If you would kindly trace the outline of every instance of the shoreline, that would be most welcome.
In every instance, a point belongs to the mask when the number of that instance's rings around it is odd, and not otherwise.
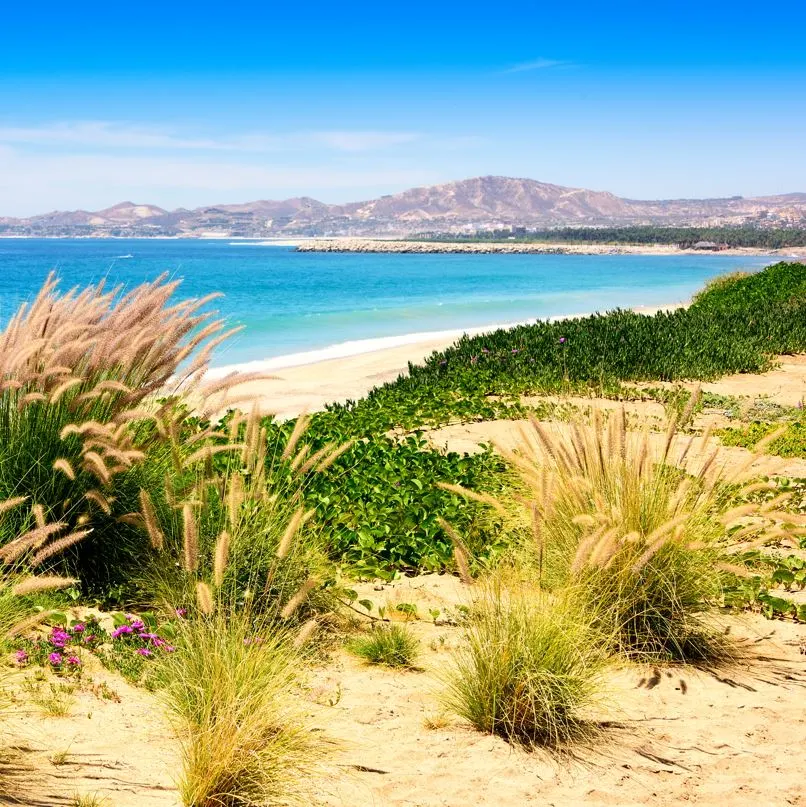
[[[341,403],[362,398],[372,389],[406,374],[410,363],[420,364],[435,351],[445,350],[465,334],[473,336],[538,321],[532,319],[520,322],[446,331],[427,332],[347,342],[321,349],[210,369],[205,377],[212,380],[243,373],[265,373],[267,377],[233,385],[234,395],[229,400],[234,402],[242,399],[257,403],[263,412],[285,420],[306,412],[320,411],[332,403]],[[638,306],[628,309],[649,316],[661,311],[668,311],[689,306],[690,300],[661,306]],[[590,316],[590,312],[544,318],[539,321],[558,321]]]

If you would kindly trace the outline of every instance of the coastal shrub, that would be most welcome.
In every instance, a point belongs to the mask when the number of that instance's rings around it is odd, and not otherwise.
[[[510,741],[530,748],[539,746],[560,749],[590,736],[595,729],[584,715],[596,698],[605,659],[586,624],[575,620],[559,605],[542,598],[502,592],[494,588],[473,604],[463,642],[455,652],[454,665],[448,674],[445,706],[482,732],[499,735]]]
[[[507,458],[517,470],[528,493],[523,500],[524,520],[531,523],[529,549],[538,585],[559,593],[593,626],[613,651],[630,657],[673,660],[719,660],[731,649],[707,612],[709,605],[720,604],[725,574],[742,573],[725,553],[727,530],[735,531],[734,539],[765,541],[767,536],[798,534],[797,524],[776,512],[782,498],[762,505],[748,500],[737,504],[744,473],[742,469],[725,476],[706,434],[698,438],[679,435],[672,420],[665,435],[628,434],[623,409],[607,422],[551,429],[534,420],[518,452],[506,452]]]
[[[442,242],[481,242],[502,241],[508,243],[591,244],[668,244],[688,248],[699,241],[708,241],[733,247],[744,247],[774,249],[806,246],[806,229],[793,227],[761,228],[752,225],[712,227],[633,225],[609,227],[564,227],[513,235],[510,229],[479,231],[472,234],[444,233],[425,233],[409,239]]]
[[[374,623],[367,635],[354,638],[348,645],[350,651],[372,664],[377,664],[392,667],[406,667],[410,668],[414,666],[419,652],[419,642],[409,629],[399,624],[382,624]]]
[[[163,687],[160,691],[172,717],[181,747],[182,761],[178,784],[181,802],[188,807],[256,807],[269,804],[309,804],[310,783],[329,747],[323,734],[313,731],[295,693],[298,673],[307,664],[292,635],[274,623],[220,609],[214,614],[182,621],[176,636],[177,651],[166,658],[162,671]]]
[[[141,532],[119,518],[135,509],[140,486],[132,473],[148,459],[145,439],[153,430],[143,428],[158,410],[154,395],[200,379],[211,350],[224,336],[222,323],[199,311],[208,299],[174,302],[172,298],[178,284],[162,277],[124,293],[120,288],[106,290],[102,284],[60,294],[55,278],[50,277],[34,300],[22,306],[0,334],[0,498],[28,496],[45,520],[62,525],[62,553],[58,559],[40,550],[29,559],[34,569],[55,565],[64,572],[80,575],[88,590],[103,594],[126,580],[127,572],[141,563],[146,545]],[[15,511],[0,525],[0,546],[37,525],[28,512]],[[152,469],[151,475],[162,478],[165,467]]]

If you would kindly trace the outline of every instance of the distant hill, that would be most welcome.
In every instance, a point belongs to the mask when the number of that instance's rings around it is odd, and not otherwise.
[[[684,199],[649,201],[626,199],[607,192],[560,186],[528,179],[486,176],[409,190],[363,202],[331,205],[306,197],[275,201],[268,200],[167,211],[153,205],[124,202],[101,211],[58,211],[28,218],[0,218],[0,234],[130,236],[164,235],[254,237],[301,236],[402,236],[425,232],[456,232],[514,227],[541,228],[565,226],[610,226],[642,224],[712,226],[755,224],[762,226],[806,226],[806,192],[753,198]]]

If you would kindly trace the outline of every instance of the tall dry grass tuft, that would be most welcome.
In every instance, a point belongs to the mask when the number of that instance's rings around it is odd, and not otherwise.
[[[175,570],[165,582],[165,595],[173,605],[187,606],[189,618],[180,625],[176,651],[167,663],[165,697],[176,722],[183,749],[180,791],[184,804],[195,807],[302,803],[308,794],[310,774],[319,768],[328,746],[323,737],[308,728],[304,714],[294,706],[294,689],[304,662],[304,647],[319,625],[314,615],[329,607],[331,594],[322,586],[327,577],[327,561],[302,500],[303,479],[298,461],[305,428],[298,427],[277,457],[270,456],[266,436],[256,409],[248,416],[234,415],[238,422],[225,433],[208,434],[203,445],[186,458],[178,454],[166,498],[171,502],[163,521],[153,526],[164,538],[162,551],[170,561],[163,568]],[[157,507],[151,515],[143,507],[142,520],[160,517]],[[325,463],[333,449],[316,461]]]
[[[236,379],[205,386],[202,380],[212,348],[230,333],[203,308],[212,298],[174,301],[178,283],[164,276],[124,292],[120,287],[108,289],[102,284],[60,294],[55,276],[50,276],[35,299],[19,308],[0,335],[0,498],[27,496],[41,508],[50,522],[66,523],[69,533],[92,528],[92,534],[72,548],[65,545],[62,565],[67,571],[80,572],[88,584],[102,590],[125,578],[120,569],[142,560],[144,548],[140,526],[117,520],[136,509],[140,488],[162,478],[165,469],[142,468],[148,451],[151,466],[168,459],[155,445],[160,437],[157,427],[177,405],[171,394],[191,392],[203,401],[208,391],[221,398]],[[0,547],[35,525],[27,514],[15,513],[0,531]],[[159,546],[160,540],[147,504],[143,504],[152,545]],[[156,395],[169,395],[167,403],[157,404]],[[40,562],[53,562],[51,556],[40,554]]]
[[[170,562],[163,564],[165,597],[191,607],[202,605],[197,583],[204,582],[216,606],[272,615],[280,620],[303,621],[321,607],[329,607],[330,596],[322,584],[328,579],[328,563],[317,530],[311,524],[312,513],[303,504],[304,475],[296,460],[303,451],[304,426],[295,428],[285,446],[270,457],[267,438],[258,410],[254,409],[248,416],[236,415],[237,423],[229,432],[208,433],[202,446],[183,457],[179,448],[161,507],[145,496],[140,503],[139,521],[149,526],[149,533],[162,536],[163,553]],[[333,446],[315,462],[317,468],[328,461],[339,449]]]
[[[510,741],[530,748],[539,747],[562,750],[593,737],[597,728],[587,715],[597,697],[605,661],[599,645],[589,626],[560,604],[542,596],[524,596],[519,592],[504,592],[495,585],[486,589],[471,610],[464,641],[456,651],[453,665],[447,675],[446,707],[465,719],[480,731],[501,736]]]
[[[615,413],[607,423],[595,418],[593,424],[551,428],[535,420],[524,433],[520,450],[503,452],[520,477],[524,492],[520,504],[531,533],[530,544],[540,586],[564,594],[618,653],[637,658],[716,660],[731,652],[727,641],[706,612],[709,606],[718,603],[722,590],[726,529],[741,518],[746,538],[764,539],[773,530],[798,530],[797,525],[780,526],[768,506],[746,505],[739,515],[729,509],[752,461],[728,474],[705,433],[698,438],[680,434],[673,419],[664,434],[628,433],[623,411]]]
[[[182,622],[177,640],[177,651],[167,659],[162,695],[173,717],[182,750],[182,769],[178,784],[182,803],[190,807],[257,807],[268,804],[301,805],[309,801],[311,784],[329,750],[323,735],[313,731],[294,693],[298,672],[306,663],[290,632],[277,629],[277,625],[217,611],[209,617]]]

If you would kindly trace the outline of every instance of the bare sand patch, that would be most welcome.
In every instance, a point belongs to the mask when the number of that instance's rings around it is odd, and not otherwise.
[[[173,807],[180,803],[173,783],[179,768],[179,749],[160,705],[153,694],[129,685],[120,677],[103,670],[95,659],[88,660],[95,692],[83,687],[71,695],[61,695],[70,705],[70,713],[63,717],[46,716],[23,692],[17,692],[15,706],[0,724],[0,784],[0,803],[48,807],[73,804],[77,795],[97,796],[113,807]],[[97,686],[104,682],[120,700],[105,698]],[[47,693],[50,684],[46,681],[42,685]]]
[[[700,384],[696,382],[683,382],[682,386],[691,389],[701,385],[703,391],[719,395],[732,396],[745,399],[749,402],[764,400],[784,406],[796,406],[806,401],[806,354],[777,356],[777,366],[768,372],[758,374],[744,373],[728,375],[716,381]],[[681,385],[680,383],[660,382],[648,382],[635,384],[624,384],[639,389],[652,387],[672,389]]]
[[[432,620],[431,610],[447,616],[472,600],[473,591],[451,576],[434,574],[382,583],[358,583],[358,596],[391,606],[403,602],[415,605],[422,618],[409,621],[410,629],[421,639],[422,655],[418,671],[396,671],[368,665],[343,650],[336,650],[329,662],[308,671],[301,693],[318,728],[338,743],[329,776],[316,783],[316,803],[332,807],[464,807],[468,805],[652,805],[694,803],[704,807],[805,805],[801,753],[806,744],[806,659],[798,649],[806,637],[806,625],[768,621],[756,615],[728,616],[725,622],[758,656],[756,662],[709,674],[686,667],[618,666],[608,677],[608,694],[595,715],[608,723],[597,746],[580,750],[575,759],[559,760],[543,752],[525,753],[498,738],[480,734],[442,711],[440,700],[444,676],[462,632],[447,619]],[[106,680],[120,695],[120,702],[100,700],[90,693],[79,694],[71,716],[60,719],[22,713],[4,725],[4,737],[14,737],[4,768],[21,798],[15,803],[38,807],[69,804],[76,793],[104,796],[112,807],[179,807],[172,780],[177,771],[178,749],[153,694],[126,686],[116,675],[92,673],[97,680]],[[66,763],[54,766],[52,756],[67,750]]]

